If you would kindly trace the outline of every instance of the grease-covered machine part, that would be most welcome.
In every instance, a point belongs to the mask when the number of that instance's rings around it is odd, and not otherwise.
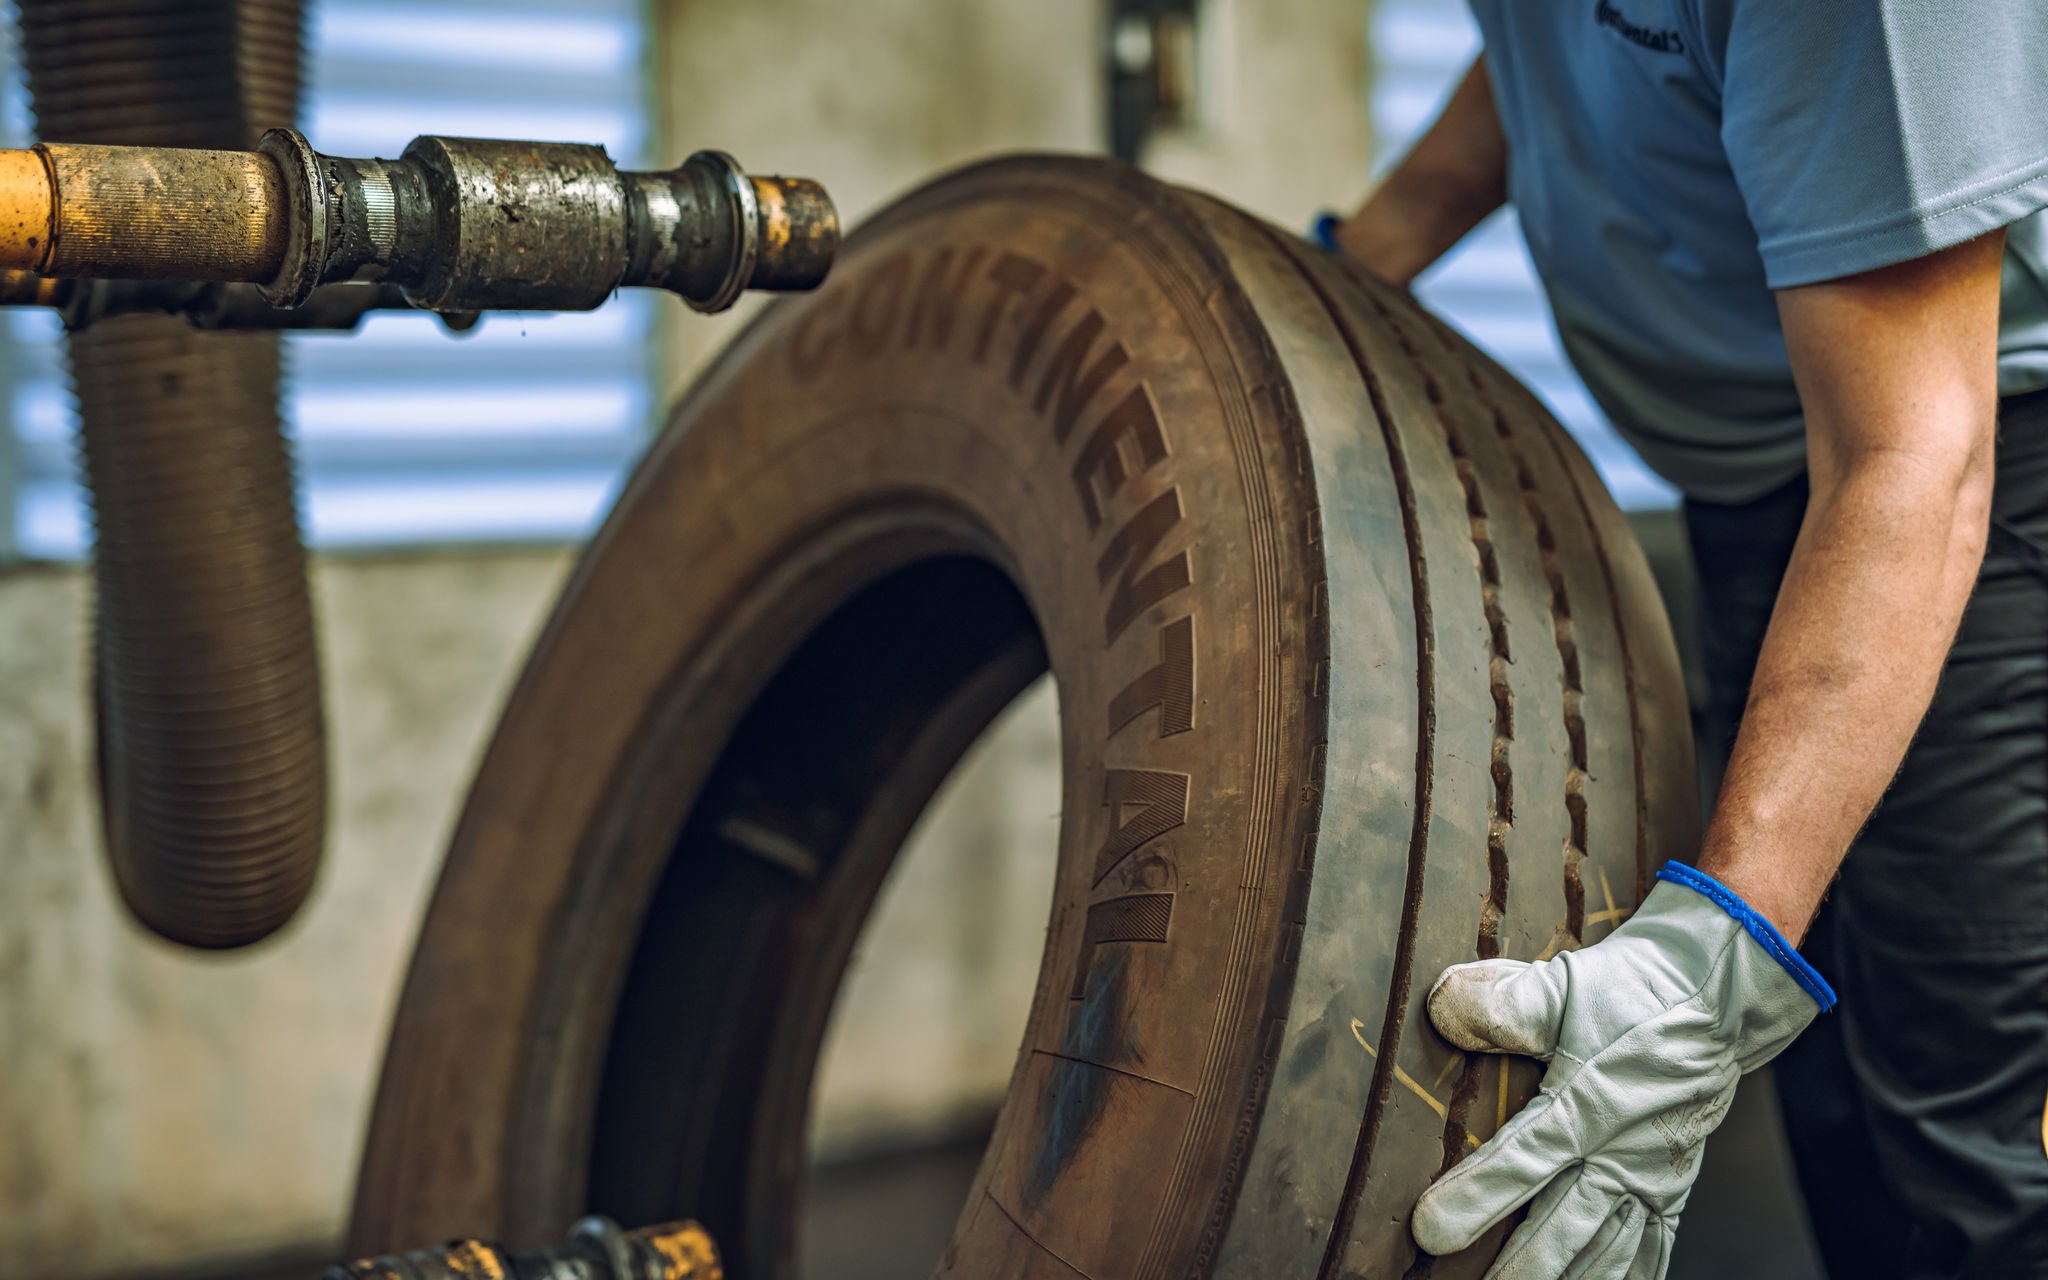
[[[602,1215],[578,1220],[564,1243],[554,1248],[513,1251],[483,1240],[461,1239],[439,1247],[366,1258],[326,1269],[320,1280],[723,1280],[724,1274],[715,1242],[699,1224],[691,1221],[672,1222],[627,1232]]]
[[[95,510],[96,671],[102,804],[115,881],[138,919],[166,938],[202,948],[240,946],[268,935],[292,917],[312,886],[321,854],[326,798],[321,696],[311,604],[295,510],[291,461],[278,424],[279,350],[276,335],[200,333],[175,316],[128,315],[68,336],[85,474]],[[39,134],[55,142],[237,150],[250,148],[267,128],[292,124],[299,94],[303,14],[297,0],[18,0],[20,34]]]
[[[701,312],[723,311],[745,290],[793,291],[813,288],[825,277],[838,244],[837,212],[820,184],[804,178],[749,176],[724,152],[700,151],[669,172],[620,171],[601,147],[583,144],[422,136],[397,161],[323,156],[293,129],[272,129],[249,151],[40,142],[26,151],[0,151],[0,265],[9,275],[0,303],[51,304],[39,287],[45,280],[233,282],[253,285],[278,308],[303,308],[321,287],[361,281],[393,285],[409,306],[438,311],[593,309],[622,287],[664,287]]]
[[[1528,391],[1403,294],[1236,210],[1105,161],[1028,156],[972,167],[914,192],[859,230],[821,291],[768,309],[679,406],[582,559],[488,747],[444,866],[397,1015],[359,1183],[352,1242],[363,1253],[462,1233],[508,1238],[591,1211],[629,1223],[695,1216],[746,1280],[792,1280],[813,1072],[842,973],[903,838],[960,755],[1021,688],[1049,668],[1058,682],[1063,784],[1056,887],[1049,908],[1042,966],[1005,1104],[936,1274],[953,1278],[1478,1280],[1505,1232],[1454,1258],[1419,1260],[1406,1221],[1417,1194],[1532,1095],[1535,1063],[1461,1054],[1434,1035],[1421,1008],[1434,973],[1475,956],[1535,957],[1601,939],[1629,914],[1657,865],[1697,847],[1689,716],[1670,629],[1641,551],[1588,461]]]

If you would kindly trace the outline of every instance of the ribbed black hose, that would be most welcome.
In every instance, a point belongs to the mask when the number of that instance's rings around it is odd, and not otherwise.
[[[104,827],[116,882],[135,915],[163,937],[197,947],[233,947],[258,940],[287,922],[309,892],[319,864],[325,819],[325,769],[321,701],[305,560],[294,507],[292,464],[279,424],[280,354],[276,335],[199,333],[177,318],[127,315],[70,337],[70,359],[82,423],[80,444],[96,522],[96,669]],[[299,0],[16,0],[38,135],[43,141],[221,148],[249,148],[264,129],[296,119],[304,21]]]

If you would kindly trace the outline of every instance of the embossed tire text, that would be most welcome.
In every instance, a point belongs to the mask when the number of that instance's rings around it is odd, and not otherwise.
[[[1431,974],[1474,955],[1533,957],[1602,937],[1634,906],[1652,869],[1696,836],[1690,742],[1673,643],[1641,553],[1580,452],[1522,388],[1408,300],[1230,208],[1098,161],[1020,157],[946,176],[871,221],[820,293],[769,309],[680,406],[585,556],[511,700],[456,834],[399,1010],[363,1168],[352,1243],[359,1253],[467,1234],[543,1240],[588,1206],[636,1223],[691,1213],[712,1226],[737,1276],[787,1278],[809,1082],[839,974],[889,860],[952,763],[1001,708],[1048,664],[1058,680],[1065,764],[1058,882],[1038,989],[1007,1101],[939,1273],[964,1277],[1405,1277],[1418,1263],[1405,1223],[1415,1195],[1528,1096],[1533,1067],[1460,1056],[1432,1034],[1419,1007]],[[1477,1277],[1500,1237],[1426,1274]]]

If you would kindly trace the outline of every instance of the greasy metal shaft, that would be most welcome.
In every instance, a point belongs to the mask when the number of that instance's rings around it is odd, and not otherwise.
[[[698,1223],[685,1221],[625,1232],[607,1218],[591,1217],[578,1222],[564,1245],[555,1249],[514,1252],[481,1240],[458,1240],[441,1247],[369,1258],[327,1269],[321,1280],[498,1280],[723,1280],[722,1264],[710,1235]]]
[[[284,257],[290,210],[278,166],[258,153],[145,147],[40,144],[28,151],[0,151],[0,220],[18,213],[18,222],[0,222],[9,239],[0,244],[0,264],[56,278],[268,280],[276,276]]]
[[[249,282],[280,306],[301,306],[320,284],[382,280],[399,286],[412,305],[441,311],[593,308],[621,286],[669,288],[699,310],[722,310],[744,289],[801,290],[820,283],[838,246],[837,216],[821,187],[805,179],[750,177],[722,153],[701,152],[667,172],[621,172],[598,146],[433,137],[417,138],[396,161],[320,156],[295,132],[273,129],[254,152],[41,143],[26,151],[0,151],[0,267],[52,278]],[[34,288],[15,286],[10,295],[36,297]]]

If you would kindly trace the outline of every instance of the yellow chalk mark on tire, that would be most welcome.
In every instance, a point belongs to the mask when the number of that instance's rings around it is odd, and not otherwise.
[[[1443,1087],[1453,1074],[1463,1066],[1465,1059],[1461,1057],[1448,1058],[1443,1068],[1431,1084],[1432,1091]]]
[[[1612,890],[1604,869],[1599,871],[1600,885],[1606,909],[1586,916],[1586,924],[1602,922],[1609,924],[1611,930],[1618,927],[1633,914],[1634,908],[1622,908],[1617,906]]]
[[[1440,1118],[1448,1122],[1449,1116],[1447,1104],[1437,1098],[1396,1063],[1392,1066],[1394,1078],[1423,1102]],[[1350,1023],[1352,1034],[1368,1055],[1377,1060],[1377,1050],[1363,1037],[1363,1023],[1354,1017]],[[1466,1137],[1469,1144],[1475,1148],[1481,1145],[1480,1139],[1467,1130]]]

